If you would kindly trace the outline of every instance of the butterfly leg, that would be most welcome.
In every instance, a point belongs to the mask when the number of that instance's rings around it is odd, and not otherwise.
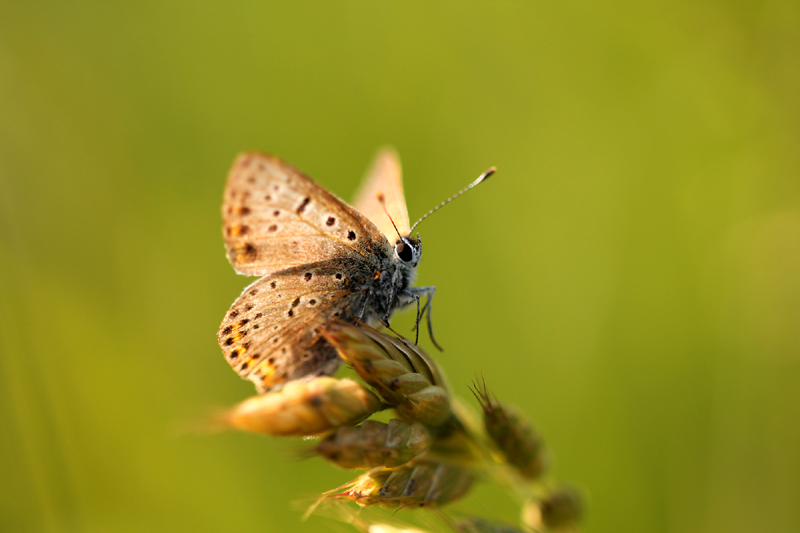
[[[386,311],[384,316],[381,321],[388,327],[390,316],[392,312],[392,307],[395,299],[397,295],[395,289],[399,273],[395,271],[392,281],[390,285],[389,296],[387,302]]]
[[[358,321],[361,322],[363,321],[363,318],[367,308],[371,294],[371,291],[367,288],[366,292],[362,306],[358,316]]]
[[[417,309],[416,314],[415,327],[413,328],[415,332],[415,345],[419,344],[418,343],[419,337],[419,328],[418,326],[421,319],[420,302],[420,296],[411,292],[409,296],[415,300]]]
[[[417,316],[415,328],[417,332],[417,340],[419,333],[419,324],[423,314],[427,313],[426,319],[431,340],[435,347],[441,351],[443,351],[443,349],[435,339],[433,331],[432,320],[432,300],[436,290],[436,286],[430,286],[426,287],[413,287],[408,290],[408,295],[416,300],[417,304]],[[428,299],[420,312],[419,303],[420,295],[427,295]]]

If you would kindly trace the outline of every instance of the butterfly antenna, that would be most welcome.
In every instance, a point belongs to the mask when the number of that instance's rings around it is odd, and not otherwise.
[[[454,195],[447,199],[424,215],[412,226],[409,233],[411,234],[416,227],[425,219],[452,201],[484,181],[496,172],[496,167],[491,167],[479,176],[478,178],[465,188]]]
[[[389,213],[387,208],[385,204],[385,196],[381,193],[376,196],[378,200],[382,206],[386,214],[393,226],[401,241],[403,237],[399,232],[399,231],[390,214]],[[409,231],[409,235],[411,234]]]

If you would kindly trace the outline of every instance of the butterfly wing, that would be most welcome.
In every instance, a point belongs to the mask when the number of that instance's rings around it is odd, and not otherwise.
[[[354,205],[358,211],[371,220],[380,229],[390,242],[395,242],[398,231],[401,236],[408,237],[410,230],[408,214],[404,196],[402,180],[402,172],[399,157],[392,148],[386,147],[379,150],[367,175],[357,195]],[[397,232],[392,224],[392,219],[397,228]],[[379,198],[384,198],[383,204]]]
[[[374,256],[376,249],[388,247],[388,241],[370,220],[290,165],[275,157],[257,153],[244,153],[237,158],[229,174],[223,204],[223,231],[228,256],[235,269],[241,274],[263,276],[286,268],[311,262],[356,254],[366,258]]]
[[[288,271],[264,277],[247,287],[228,312],[220,327],[218,340],[228,362],[243,378],[253,381],[262,393],[279,384],[308,376],[331,375],[340,364],[336,352],[320,335],[322,326],[347,310],[354,295],[343,280],[337,279],[337,265],[319,264],[287,269]]]
[[[218,340],[229,364],[244,378],[253,381],[262,393],[281,383],[308,376],[332,374],[340,363],[335,351],[320,335],[321,326],[340,315],[353,314],[353,305],[363,296],[358,289],[374,276],[377,263],[392,252],[388,242],[375,225],[358,212],[280,159],[257,153],[246,153],[238,157],[229,174],[223,205],[223,230],[228,256],[236,270],[243,274],[265,276],[246,289],[233,305],[220,326]]]

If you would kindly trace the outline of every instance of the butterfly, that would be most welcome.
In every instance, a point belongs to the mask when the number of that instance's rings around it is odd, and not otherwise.
[[[422,253],[421,239],[412,237],[403,190],[399,157],[388,147],[378,152],[353,208],[278,157],[252,152],[240,154],[229,171],[222,208],[224,239],[228,257],[238,274],[262,277],[246,288],[224,317],[217,337],[227,361],[243,378],[254,382],[260,393],[272,390],[287,382],[308,377],[333,374],[341,362],[335,350],[321,335],[326,323],[336,319],[386,325],[395,310],[417,303],[417,330],[422,316],[427,313],[429,330],[433,340],[430,318],[435,287],[411,287]],[[420,309],[420,299],[427,296],[425,306]],[[481,181],[483,176],[459,195]]]

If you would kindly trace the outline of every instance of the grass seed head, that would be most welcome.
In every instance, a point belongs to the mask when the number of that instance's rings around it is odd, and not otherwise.
[[[355,427],[342,426],[320,442],[314,449],[317,454],[343,468],[353,469],[358,468],[363,469],[383,466],[391,468],[404,464],[426,451],[430,443],[430,437],[425,427],[420,424],[407,422],[397,419],[393,419],[387,424],[376,421],[368,420]]]
[[[483,413],[484,426],[491,440],[508,462],[518,470],[523,477],[530,479],[534,479],[540,476],[546,470],[548,459],[541,437],[534,427],[515,408],[497,401],[483,381],[474,385],[473,391],[481,406]]]
[[[433,360],[419,348],[366,326],[357,326],[341,323],[335,323],[328,326],[324,336],[338,351],[340,356],[353,367],[357,374],[377,392],[385,402],[397,408],[399,416],[409,422],[418,422],[431,427],[438,426],[448,419],[451,413],[449,394],[441,373]]]
[[[435,507],[450,502],[463,496],[470,488],[474,480],[473,476],[468,470],[444,464],[420,461],[410,463],[395,469],[377,468],[358,477],[345,486],[346,491],[336,494],[331,494],[329,498],[354,501],[361,506],[378,505],[384,508],[413,507]]]
[[[245,431],[286,436],[311,436],[325,433],[344,425],[350,425],[360,422],[373,413],[382,409],[382,404],[378,397],[358,383],[349,379],[336,379],[328,377],[319,377],[306,381],[290,381],[282,390],[249,398],[224,415],[223,423],[228,427]]]
[[[528,502],[523,511],[523,520],[529,527],[538,530],[566,532],[567,531],[577,531],[577,525],[584,508],[584,501],[580,492],[572,487],[560,486],[543,498]]]
[[[399,417],[409,421],[417,421],[430,427],[437,427],[444,423],[451,416],[451,409],[449,396],[444,388],[437,386],[430,386],[408,395],[404,399],[396,408]]]

